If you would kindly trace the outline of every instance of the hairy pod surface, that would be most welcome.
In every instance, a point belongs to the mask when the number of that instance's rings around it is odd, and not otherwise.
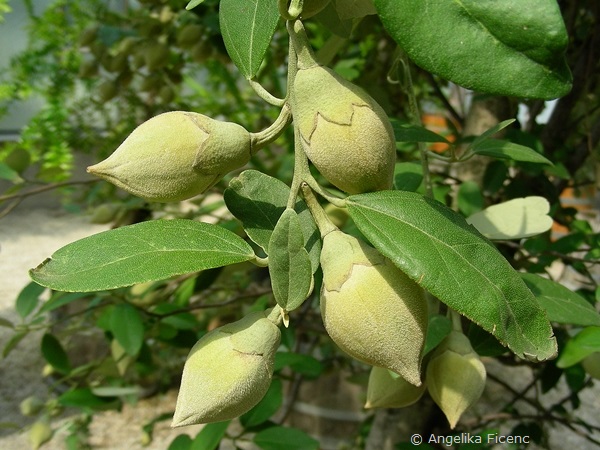
[[[324,237],[321,258],[323,274],[323,284],[321,294],[321,312],[326,330],[335,343],[344,351],[354,358],[371,365],[386,368],[400,375],[415,386],[421,385],[420,374],[421,353],[424,345],[427,322],[427,306],[422,289],[375,249],[357,239],[338,230],[330,232]]]
[[[279,328],[266,317],[264,312],[254,312],[234,323],[225,325],[209,332],[192,347],[185,364],[172,426],[176,427],[202,423],[217,422],[231,419],[245,413],[257,404],[267,392],[272,379],[274,358],[281,336]]]
[[[215,184],[227,173],[246,164],[250,158],[251,139],[247,130],[235,123],[218,121],[198,113],[175,111],[159,115],[143,123],[134,130],[109,158],[87,169],[91,173],[98,176],[135,195],[148,200],[160,202],[181,201],[202,193]]]
[[[375,100],[360,88],[347,81],[328,68],[320,66],[298,70],[293,86],[293,114],[300,132],[303,147],[307,156],[327,180],[340,189],[351,194],[380,190],[391,189],[392,185],[396,151],[393,130],[385,113]]]
[[[364,407],[367,409],[372,408],[400,408],[408,406],[417,402],[422,396],[426,389],[425,384],[418,386],[413,385],[400,376],[393,377],[389,370],[379,367],[372,367],[368,382],[366,403]]]
[[[471,406],[478,401],[484,390],[486,378],[486,370],[478,355],[472,348],[468,338],[459,332],[452,331],[434,352],[427,366],[426,379],[429,393],[434,401],[444,413],[450,424],[451,428],[455,427],[462,414]]]

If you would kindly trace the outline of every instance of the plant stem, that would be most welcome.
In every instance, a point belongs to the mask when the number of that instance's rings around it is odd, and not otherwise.
[[[407,55],[401,50],[399,50],[400,54],[399,58],[404,72],[404,89],[409,101],[409,113],[411,121],[413,125],[421,127],[423,126],[420,118],[420,112],[414,89],[410,68],[411,63]],[[429,169],[428,154],[427,148],[423,142],[418,142],[418,146],[421,157],[421,161],[423,173],[423,178],[425,186],[426,194],[428,197],[433,198],[433,194],[431,178]]]
[[[250,85],[254,90],[257,95],[266,102],[274,106],[281,107],[285,105],[286,99],[283,99],[276,97],[266,90],[260,83],[253,79],[249,79],[248,81]]]
[[[331,221],[324,210],[319,203],[316,198],[310,187],[307,183],[303,183],[301,187],[304,199],[319,229],[322,239],[331,232],[339,229],[331,222]]]
[[[262,148],[276,140],[282,133],[289,123],[291,123],[292,117],[291,110],[288,104],[286,102],[282,108],[279,115],[272,125],[267,128],[266,129],[256,133],[250,133],[251,145],[251,154],[254,155]]]

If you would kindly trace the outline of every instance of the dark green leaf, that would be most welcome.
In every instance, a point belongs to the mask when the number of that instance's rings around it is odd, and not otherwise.
[[[429,317],[429,323],[428,323],[426,340],[423,352],[423,356],[425,355],[438,346],[445,337],[449,334],[452,329],[452,323],[447,317],[437,314]]]
[[[322,364],[318,360],[313,357],[308,355],[289,352],[278,352],[275,357],[274,370],[278,370],[286,366],[288,366],[298,373],[310,378],[316,378],[323,372],[324,368]]]
[[[132,306],[128,304],[117,304],[112,312],[110,324],[110,330],[116,339],[129,355],[134,356],[138,353],[144,340],[144,324],[139,312]]]
[[[18,183],[23,182],[23,180],[19,175],[19,173],[14,170],[9,166],[6,164],[0,162],[0,179],[4,179],[9,181],[13,183]]]
[[[550,321],[560,323],[584,326],[600,326],[600,315],[589,302],[579,295],[559,283],[558,283],[535,274],[521,273],[521,276],[529,288],[537,298],[541,306],[545,309]]]
[[[421,163],[409,162],[395,164],[394,185],[396,190],[402,190],[414,192],[420,187],[423,179],[423,171]]]
[[[286,183],[255,170],[246,170],[230,182],[229,188],[225,190],[224,196],[227,207],[235,217],[243,223],[244,228],[250,239],[261,247],[267,254],[270,239],[274,229],[280,217],[286,208],[290,190]],[[298,198],[294,209],[298,214],[304,237],[305,245],[310,257],[313,273],[318,269],[320,262],[321,239],[313,219],[304,202]]]
[[[552,165],[552,162],[534,150],[528,147],[503,140],[495,139],[487,139],[471,149],[477,154],[498,158],[541,164]]]
[[[280,218],[271,236],[269,244],[269,270],[274,297],[281,308],[287,311],[292,311],[302,304],[309,294],[313,283],[311,262],[304,246],[304,238],[299,218],[296,212],[292,209],[286,209]]]
[[[90,388],[80,388],[67,391],[58,398],[58,402],[63,406],[97,410],[115,409],[119,403],[111,398],[99,397],[93,394]]]
[[[375,5],[385,28],[415,63],[424,69],[462,86],[477,91],[511,96],[550,99],[565,95],[571,88],[571,75],[564,58],[568,37],[557,2],[553,0],[531,0],[526,2],[517,0],[493,1],[465,0],[458,2],[441,1],[431,2],[408,0],[374,0]]]
[[[16,300],[15,308],[19,315],[23,318],[27,317],[35,309],[39,302],[39,298],[41,294],[45,291],[45,287],[41,286],[38,284],[31,282],[20,292]]]
[[[192,444],[192,440],[190,436],[186,434],[179,435],[172,441],[167,450],[190,450]]]
[[[173,276],[246,261],[254,258],[252,248],[241,238],[230,231],[216,225],[188,220],[155,220],[106,231],[74,242],[60,249],[29,273],[32,279],[38,283],[56,290],[74,292],[85,292],[110,289],[151,281],[161,280]]]
[[[283,401],[282,383],[280,379],[276,378],[272,382],[267,392],[261,401],[249,411],[240,417],[240,421],[245,428],[251,428],[266,422],[269,418],[279,410]]]
[[[243,75],[248,79],[252,78],[258,71],[276,28],[279,17],[279,12],[276,0],[246,0],[242,1],[234,0],[220,0],[219,19],[222,36],[228,53]]]
[[[41,352],[44,358],[54,369],[63,374],[68,374],[71,370],[71,366],[69,360],[69,358],[59,340],[53,335],[48,333],[43,336],[41,344]]]
[[[214,450],[218,448],[221,440],[224,436],[231,421],[225,421],[223,422],[219,422],[206,424],[194,439],[190,447],[190,450]]]
[[[450,142],[444,137],[432,131],[425,128],[416,126],[409,124],[403,124],[395,120],[391,122],[394,130],[395,140],[399,142],[438,142],[450,144]]]
[[[14,324],[9,320],[2,317],[0,317],[0,327],[4,327],[14,329]]]
[[[87,295],[83,293],[73,293],[55,292],[49,300],[45,302],[37,313],[39,315],[52,311],[82,298]]]
[[[481,210],[484,206],[484,199],[477,182],[472,181],[465,181],[460,186],[457,200],[458,208],[465,216],[469,216]]]
[[[6,358],[10,353],[18,344],[26,335],[27,337],[28,332],[21,332],[14,334],[8,341],[5,345],[2,351],[2,358]]]
[[[319,443],[314,439],[302,431],[298,429],[288,427],[276,426],[261,431],[255,435],[253,440],[256,445],[265,450],[315,450],[319,449]]]
[[[591,354],[596,352],[600,352],[600,327],[587,327],[580,332],[574,337],[568,341],[564,348],[561,352],[557,361],[557,367],[565,369],[576,364]]]
[[[550,324],[543,310],[518,274],[491,243],[466,222],[464,218],[442,204],[414,193],[402,191],[384,191],[375,193],[350,196],[347,200],[349,212],[360,230],[382,254],[389,258],[410,277],[446,304],[481,326],[519,356],[540,360],[551,358],[556,354],[556,344]]]

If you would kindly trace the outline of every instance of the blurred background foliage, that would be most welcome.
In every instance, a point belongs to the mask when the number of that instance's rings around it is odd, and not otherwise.
[[[279,112],[260,99],[230,61],[219,31],[218,0],[207,0],[188,12],[182,0],[103,1],[99,0],[56,0],[40,13],[29,0],[28,47],[13,58],[0,74],[0,114],[9,114],[11,105],[29,98],[42,98],[42,106],[14,142],[4,142],[0,148],[1,213],[6,214],[32,193],[55,188],[65,189],[64,204],[70,209],[87,211],[94,222],[116,226],[159,217],[180,217],[209,219],[241,233],[241,226],[223,211],[222,193],[234,172],[207,193],[182,205],[153,205],[129,196],[108,183],[73,175],[79,155],[96,162],[111,153],[136,126],[159,113],[174,110],[193,111],[239,123],[252,132],[268,127]],[[600,295],[597,265],[600,257],[596,190],[598,185],[600,125],[600,3],[591,0],[559,1],[570,38],[567,58],[575,79],[570,94],[554,102],[491,96],[469,92],[415,67],[410,68],[424,126],[457,141],[478,134],[506,119],[519,119],[503,132],[503,138],[533,148],[555,163],[551,166],[476,157],[459,167],[432,160],[431,165],[435,198],[467,215],[508,199],[538,194],[549,200],[556,227],[548,233],[525,240],[498,243],[501,251],[516,268],[535,273],[569,273],[569,286],[596,308]],[[22,322],[2,352],[6,357],[31,330],[46,329],[40,348],[54,382],[49,386],[47,399],[36,400],[38,407],[23,406],[24,415],[52,416],[65,407],[80,408],[82,416],[73,425],[67,438],[69,448],[85,448],[90,417],[97,411],[119,407],[125,402],[176,387],[187,352],[202,334],[251,310],[264,308],[272,301],[267,270],[244,264],[115,291],[84,294],[50,293],[49,300],[42,302],[43,287],[27,285],[15,303]],[[341,371],[349,382],[364,385],[367,368],[344,357],[327,339],[319,319],[316,293],[283,332],[283,348],[276,361],[277,380],[264,401],[241,419],[242,430],[228,436],[242,441],[288,420],[303,383]],[[405,83],[396,66],[396,44],[388,37],[376,16],[368,16],[354,26],[317,16],[306,23],[314,46],[324,56],[335,54],[330,64],[338,73],[369,90],[397,125],[413,122],[405,91]],[[507,424],[535,436],[545,446],[545,429],[558,422],[573,430],[572,411],[578,408],[580,394],[593,383],[580,364],[560,369],[554,361],[532,366],[482,338],[476,351],[496,358],[508,367],[527,366],[542,389],[511,390],[509,381],[498,381],[507,391],[507,401],[497,409],[507,414],[494,420],[473,419],[469,426],[477,433]],[[285,97],[287,37],[280,26],[257,78],[269,92]],[[289,183],[292,177],[292,135],[288,133],[251,160],[250,166]],[[424,192],[417,143],[399,140],[396,188]],[[554,389],[564,374],[569,388],[568,399],[545,408],[537,399],[542,393]],[[352,446],[367,448],[374,415],[368,415],[352,434]],[[555,324],[561,349],[583,326]],[[531,396],[535,420],[520,414],[516,401]],[[355,230],[345,214],[330,210],[347,232]],[[422,426],[439,433],[448,432],[441,421],[425,421]],[[173,449],[191,448],[191,441],[179,436],[173,443]],[[599,427],[586,423],[579,431],[590,436]],[[430,148],[443,156],[448,146],[431,143]],[[6,1],[0,1],[0,15],[9,20]],[[207,427],[221,439],[228,431]],[[151,440],[153,422],[144,430]],[[281,442],[292,437],[282,430]]]

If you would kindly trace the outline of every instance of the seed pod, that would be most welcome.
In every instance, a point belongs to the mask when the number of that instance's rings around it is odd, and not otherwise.
[[[40,412],[45,406],[45,402],[35,396],[30,396],[21,401],[19,408],[22,415],[27,416],[34,416]]]
[[[177,41],[177,45],[181,48],[190,48],[195,44],[202,38],[203,32],[203,27],[198,24],[189,24],[179,30],[176,37]]]
[[[255,312],[234,323],[220,327],[206,334],[191,350],[185,365],[172,426],[175,427],[228,420],[245,413],[257,404],[267,392],[272,379],[274,356],[280,341],[280,329],[266,317],[265,312]]]
[[[442,409],[450,424],[451,428],[455,427],[462,414],[480,398],[485,386],[486,370],[478,355],[473,350],[468,338],[461,333],[453,330],[434,352],[427,366],[426,377],[429,393],[436,404]]]
[[[291,98],[294,121],[299,130],[304,150],[307,156],[326,179],[340,189],[351,194],[355,194],[370,191],[391,189],[396,155],[394,133],[386,114],[373,98],[360,88],[344,79],[328,68],[317,64],[302,28],[298,28],[298,34],[292,34],[298,55],[298,70],[293,82]]]
[[[422,289],[375,249],[357,239],[338,230],[330,232],[324,237],[321,258],[323,274],[323,284],[321,294],[321,312],[326,330],[335,343],[349,355],[368,364],[389,369],[404,377],[408,382],[416,386],[420,386],[420,364],[427,322],[427,307]]]
[[[250,158],[250,134],[241,126],[234,123],[218,121],[197,113],[189,112],[175,111],[158,115],[137,127],[109,158],[87,169],[89,173],[96,175],[135,195],[151,201],[164,202],[178,201],[190,198],[203,192],[214,185],[227,173],[246,164]]]
[[[37,421],[33,424],[29,430],[28,434],[28,438],[31,445],[32,449],[37,450],[45,443],[51,439],[53,433],[52,429],[49,424],[47,419],[42,419]]]
[[[402,376],[393,377],[389,370],[379,367],[373,367],[370,373],[367,391],[367,400],[364,408],[400,408],[408,406],[418,401],[425,391],[425,384],[418,386],[408,383]]]

